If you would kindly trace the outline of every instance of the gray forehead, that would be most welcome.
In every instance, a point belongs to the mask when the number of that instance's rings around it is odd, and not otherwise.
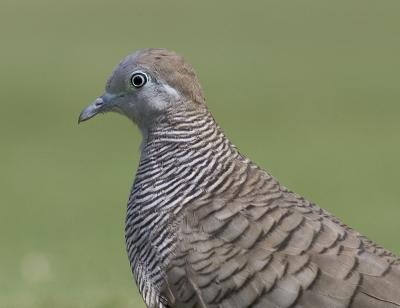
[[[139,53],[137,52],[132,54],[131,54],[124,58],[114,69],[106,84],[106,91],[110,93],[115,93],[122,92],[126,87],[127,82],[134,71],[141,70],[147,71],[147,68],[137,62]]]

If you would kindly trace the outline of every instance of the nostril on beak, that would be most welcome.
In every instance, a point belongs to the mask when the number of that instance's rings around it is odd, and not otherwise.
[[[103,104],[103,100],[101,98],[97,98],[95,102],[95,106],[98,107],[102,106]]]

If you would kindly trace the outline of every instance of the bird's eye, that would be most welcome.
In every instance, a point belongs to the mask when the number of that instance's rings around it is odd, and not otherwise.
[[[130,80],[133,87],[134,86],[136,88],[140,88],[144,86],[147,83],[148,79],[147,75],[145,73],[141,72],[136,72],[134,73],[133,73]]]

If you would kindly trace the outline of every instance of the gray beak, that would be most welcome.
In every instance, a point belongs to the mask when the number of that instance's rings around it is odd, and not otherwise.
[[[80,113],[78,121],[78,124],[82,122],[90,119],[98,114],[104,110],[104,106],[105,102],[103,96],[99,97],[93,102],[89,105]]]

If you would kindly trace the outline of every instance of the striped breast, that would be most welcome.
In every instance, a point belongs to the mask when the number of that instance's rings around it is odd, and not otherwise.
[[[165,307],[167,300],[161,293],[165,288],[166,270],[177,244],[177,231],[179,227],[181,210],[189,204],[212,191],[228,184],[232,169],[225,163],[240,156],[236,150],[225,137],[207,110],[201,112],[197,109],[192,111],[188,110],[173,111],[173,121],[164,121],[147,133],[143,142],[140,162],[128,203],[126,222],[126,245],[132,271],[140,291],[148,307]]]

